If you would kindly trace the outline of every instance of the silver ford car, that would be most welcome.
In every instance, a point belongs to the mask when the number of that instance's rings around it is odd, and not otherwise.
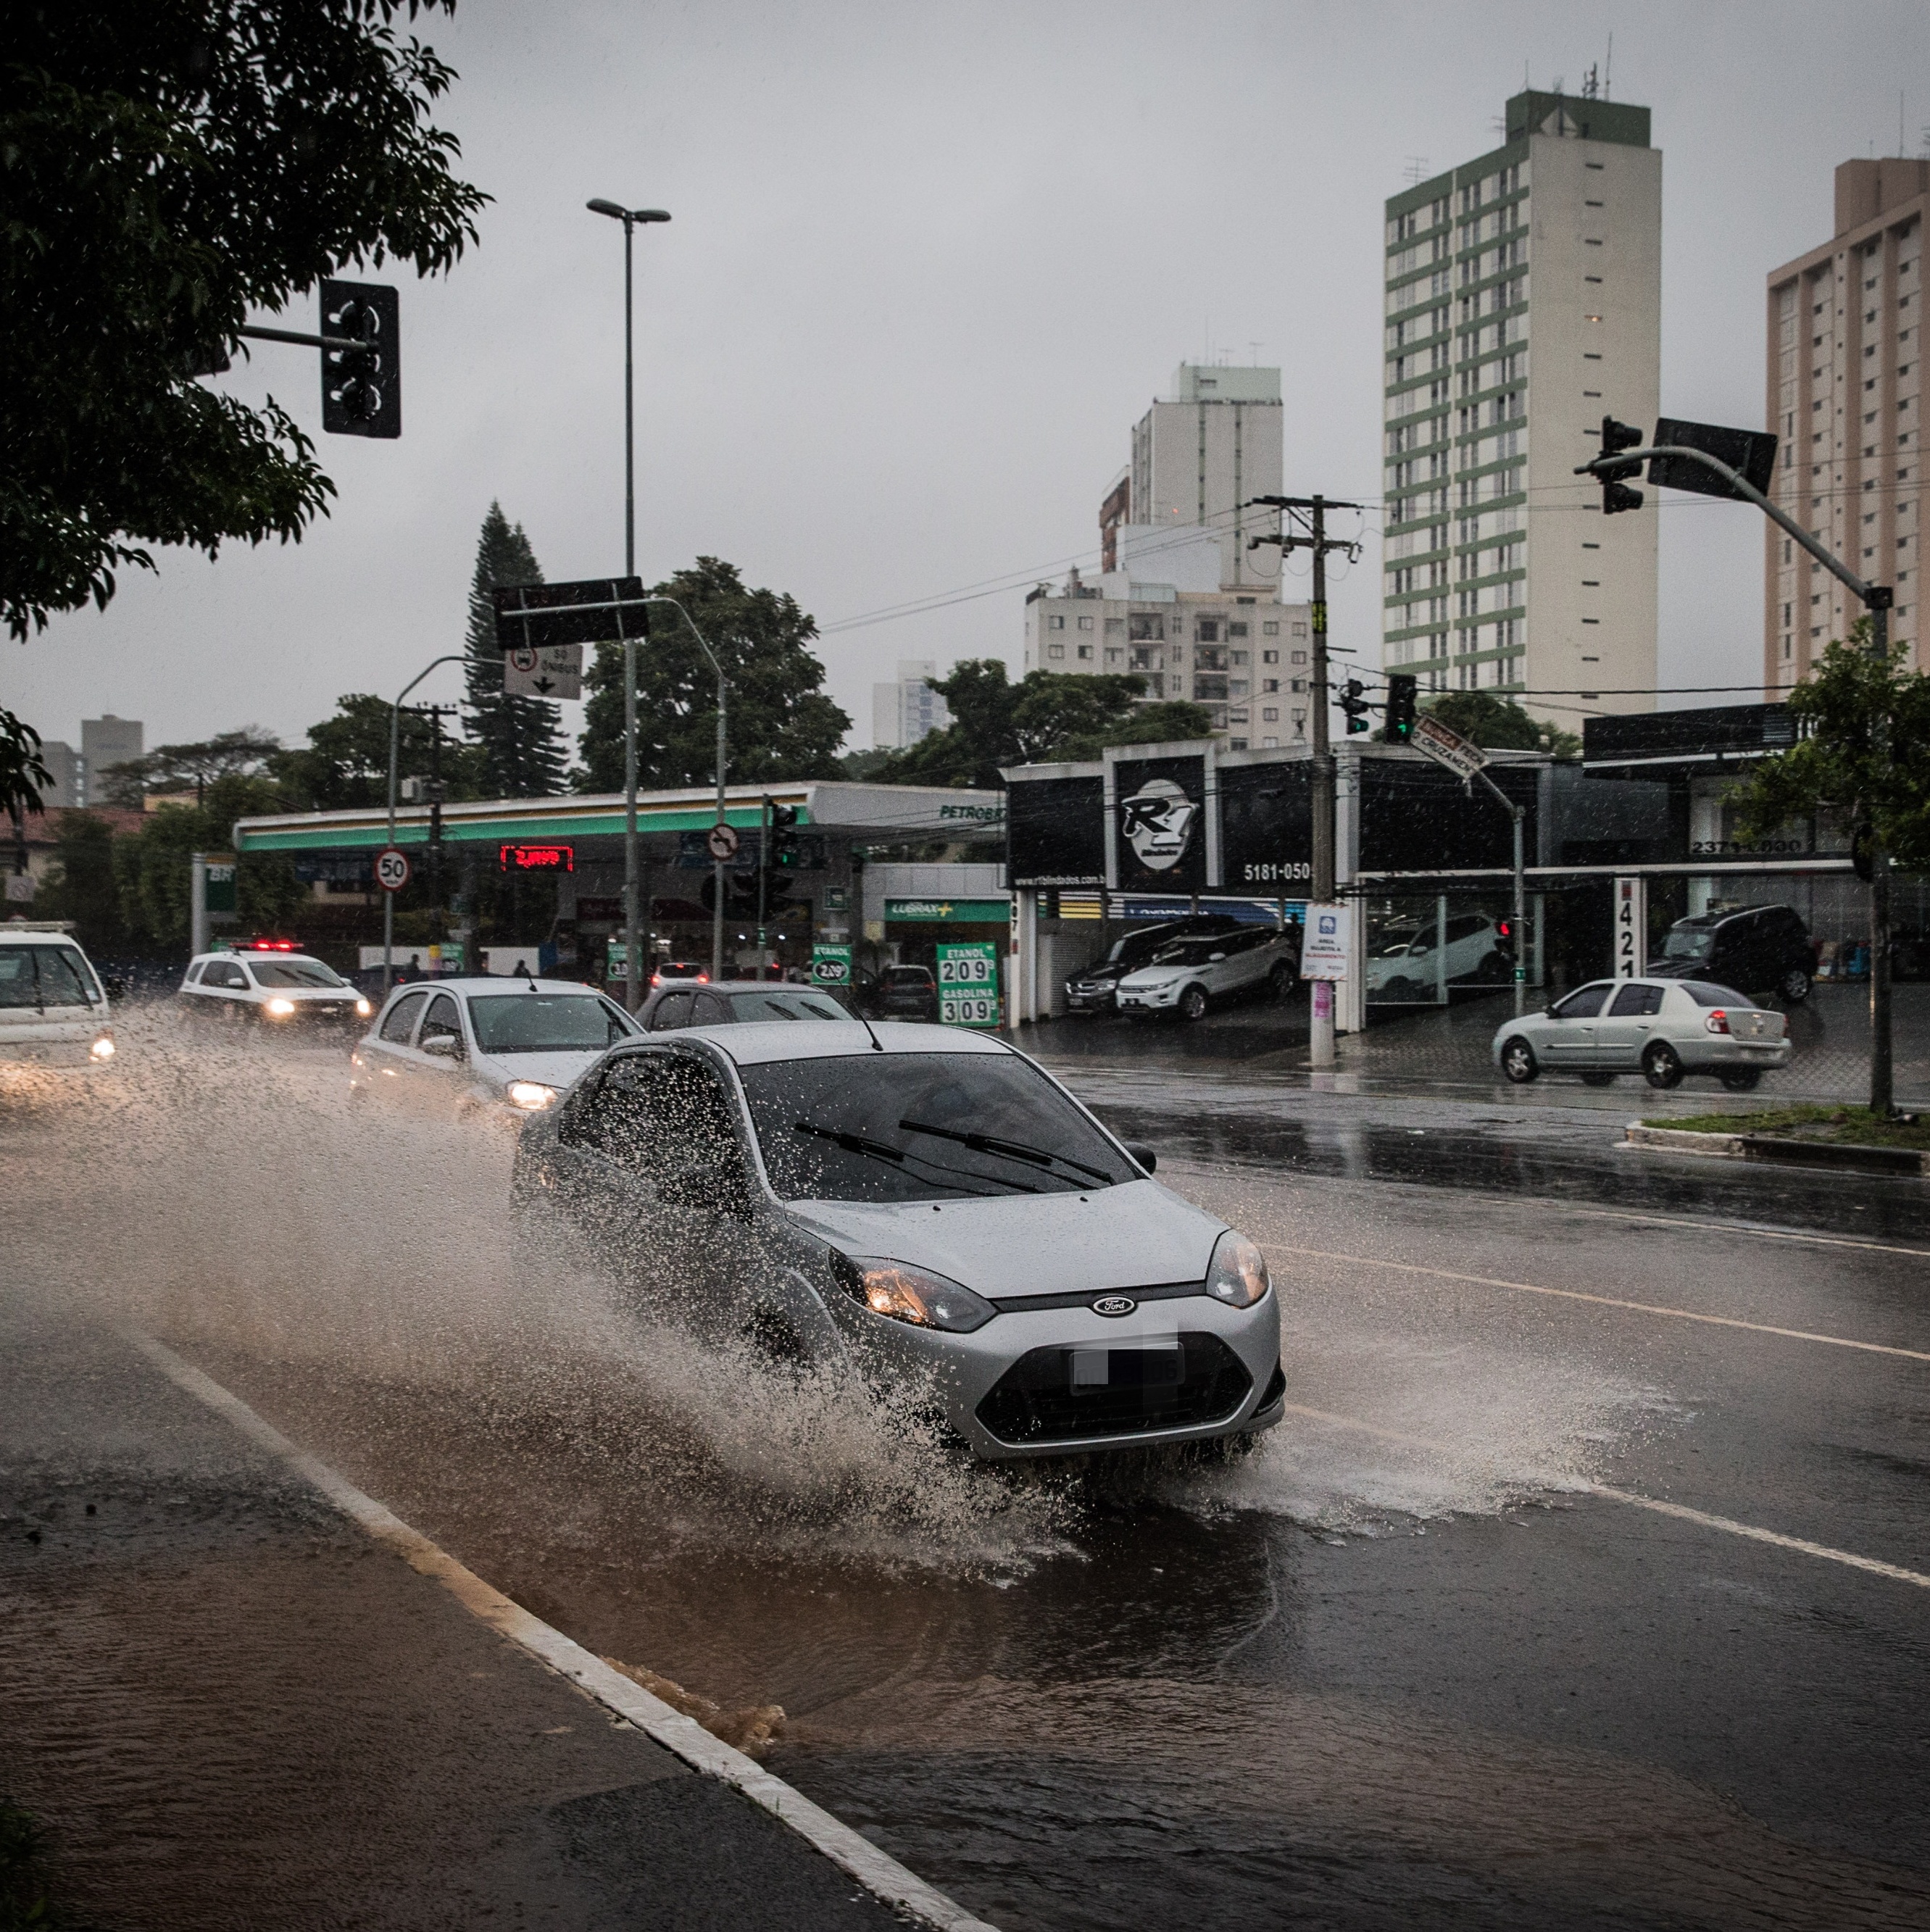
[[[1118,1142],[1034,1062],[993,1038],[931,1024],[800,1022],[698,1028],[613,1048],[554,1109],[531,1118],[521,1132],[513,1184],[524,1238],[542,1239],[555,1216],[569,1224],[639,1306],[713,1337],[749,1336],[779,1356],[852,1371],[869,1385],[938,1412],[979,1456],[1004,1460],[1253,1435],[1280,1420],[1284,1396],[1278,1312],[1263,1258],[1252,1241],[1151,1178],[1153,1156]]]

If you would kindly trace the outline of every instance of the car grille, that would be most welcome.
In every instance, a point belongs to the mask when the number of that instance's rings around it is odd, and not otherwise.
[[[1015,1446],[1064,1442],[1211,1424],[1235,1415],[1251,1389],[1251,1378],[1237,1356],[1218,1336],[1207,1334],[1187,1334],[1178,1337],[1183,1354],[1181,1374],[1177,1384],[1073,1388],[1071,1348],[1064,1346],[1034,1348],[1014,1364],[978,1404],[977,1420],[998,1440]]]

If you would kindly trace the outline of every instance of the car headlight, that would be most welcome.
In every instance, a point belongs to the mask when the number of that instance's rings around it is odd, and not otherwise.
[[[269,1013],[278,1018],[291,1016],[296,1010],[296,1004],[287,998],[276,996],[266,1002],[266,1010]]]
[[[558,1096],[558,1089],[542,1083],[520,1080],[510,1082],[506,1090],[507,1098],[513,1106],[529,1112],[540,1111],[554,1104]]]
[[[1208,1291],[1213,1297],[1233,1307],[1244,1308],[1254,1305],[1267,1294],[1270,1284],[1267,1263],[1257,1245],[1239,1232],[1229,1229],[1220,1237],[1213,1252],[1207,1278]]]
[[[997,1315],[997,1308],[961,1285],[944,1276],[888,1258],[851,1258],[834,1250],[831,1258],[833,1274],[845,1291],[872,1313],[917,1325],[952,1332],[970,1333],[983,1326]]]
[[[358,1016],[366,1018],[371,1016],[373,1011],[371,1003],[365,998],[358,998],[355,1004],[355,1011]]]
[[[90,1055],[95,1060],[104,1062],[112,1058],[116,1053],[116,1044],[110,1036],[103,1035],[95,1040],[90,1048]]]

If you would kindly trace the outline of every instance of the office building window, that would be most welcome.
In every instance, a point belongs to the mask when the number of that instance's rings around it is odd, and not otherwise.
[[[1063,629],[1064,626],[1064,619],[1063,616],[1054,614],[1049,616],[1048,620],[1049,628],[1056,630]]]
[[[1094,646],[1089,644],[1080,644],[1077,650],[1078,659],[1091,662],[1094,656]]]
[[[1053,660],[1062,660],[1064,656],[1064,645],[1061,643],[1053,643],[1048,645],[1047,650],[1048,658]]]

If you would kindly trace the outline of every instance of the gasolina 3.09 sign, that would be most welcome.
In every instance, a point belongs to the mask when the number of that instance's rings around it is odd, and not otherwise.
[[[992,942],[957,942],[940,944],[935,949],[941,1024],[995,1028],[1000,1022],[997,945]]]

